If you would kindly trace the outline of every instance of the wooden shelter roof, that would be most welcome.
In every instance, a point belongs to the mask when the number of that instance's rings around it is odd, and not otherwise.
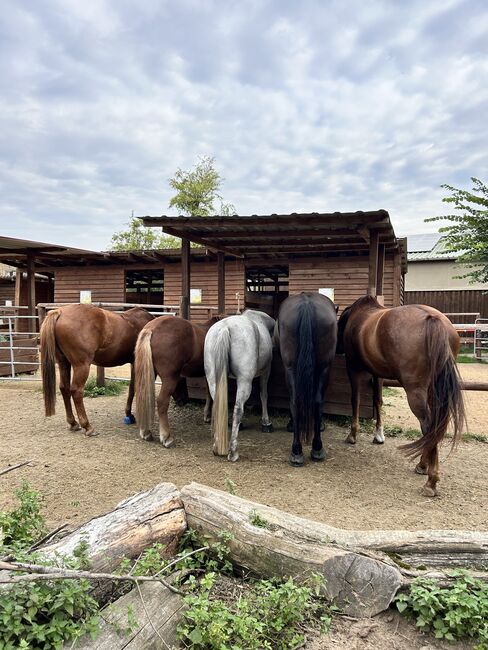
[[[349,252],[354,251],[367,253],[369,249],[370,232],[374,230],[379,232],[379,243],[385,245],[385,250],[403,253],[403,244],[396,238],[387,210],[344,213],[316,213],[271,215],[192,217],[181,216],[141,217],[145,226],[161,226],[163,231],[174,236],[188,239],[201,245],[227,254],[246,259],[263,258],[274,260],[295,255],[303,256],[308,254]]]

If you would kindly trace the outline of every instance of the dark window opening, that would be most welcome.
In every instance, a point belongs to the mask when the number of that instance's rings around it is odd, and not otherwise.
[[[142,270],[126,271],[125,280],[125,288],[126,302],[138,304],[155,304],[160,305],[164,304],[164,271],[161,269]]]
[[[277,316],[281,304],[288,295],[288,287],[289,273],[288,266],[280,265],[261,267],[250,267],[246,269],[246,307],[249,308],[264,311],[273,317]]]

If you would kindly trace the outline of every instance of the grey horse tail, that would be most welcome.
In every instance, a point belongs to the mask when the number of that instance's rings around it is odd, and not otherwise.
[[[228,374],[230,343],[230,333],[228,327],[222,327],[216,339],[214,354],[214,361],[216,389],[212,416],[212,426],[215,438],[215,443],[214,450],[217,455],[227,455],[229,446],[228,423]]]
[[[313,436],[313,421],[316,386],[315,370],[316,348],[316,319],[315,308],[312,302],[307,300],[299,306],[296,328],[295,394],[295,411],[296,423],[302,443],[310,443]]]

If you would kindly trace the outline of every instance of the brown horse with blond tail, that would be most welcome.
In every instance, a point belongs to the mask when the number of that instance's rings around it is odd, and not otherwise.
[[[135,354],[135,376],[136,410],[141,439],[152,440],[151,428],[153,423],[155,404],[154,385],[156,374],[160,377],[162,383],[157,402],[159,421],[159,436],[161,444],[168,448],[174,445],[174,440],[169,426],[168,409],[171,396],[181,405],[187,398],[185,377],[201,377],[205,375],[203,358],[205,337],[209,328],[220,319],[215,316],[203,324],[194,324],[182,318],[170,316],[161,316],[148,323],[141,332],[138,338]],[[204,422],[210,422],[211,397],[207,396],[204,413]]]
[[[72,304],[50,311],[42,323],[40,334],[41,365],[45,411],[46,416],[55,415],[56,387],[55,362],[59,368],[60,389],[64,402],[68,424],[71,431],[77,431],[83,428],[87,436],[97,435],[86,414],[83,399],[84,387],[90,371],[90,364],[105,367],[113,367],[129,363],[133,364],[135,346],[139,332],[153,317],[146,309],[137,307],[122,313],[115,313],[92,305],[82,304]],[[128,399],[125,411],[127,424],[136,422],[131,411],[134,392],[134,374],[132,365]],[[73,400],[79,420],[79,425],[74,416],[70,399]],[[74,375],[71,380],[71,369]]]
[[[429,475],[422,492],[426,496],[435,496],[439,473],[438,444],[443,440],[450,420],[454,423],[453,447],[459,441],[465,421],[465,413],[456,360],[460,345],[460,339],[453,325],[442,313],[431,307],[423,305],[412,305],[390,308],[382,307],[375,298],[367,296],[359,299],[344,311],[338,322],[338,352],[345,352],[347,369],[352,389],[352,418],[351,431],[346,441],[354,445],[359,427],[359,404],[361,379],[373,374],[373,393],[377,422],[374,442],[383,443],[384,437],[381,416],[381,397],[382,379],[396,379],[405,389],[410,408],[419,421],[423,436],[418,440],[402,446],[410,456],[421,456],[415,472]]]

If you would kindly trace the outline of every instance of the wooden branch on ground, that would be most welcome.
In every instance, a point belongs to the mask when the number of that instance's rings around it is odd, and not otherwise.
[[[452,570],[455,565],[485,568],[488,557],[488,533],[464,531],[351,531],[338,529],[305,519],[216,490],[194,483],[182,488],[182,497],[187,515],[188,525],[211,539],[217,539],[220,531],[227,530],[234,536],[229,543],[231,561],[261,576],[294,576],[301,578],[314,572],[324,575],[326,581],[325,594],[340,604],[346,613],[355,616],[371,616],[386,608],[398,589],[413,580],[416,565]],[[251,524],[256,511],[262,525]],[[482,579],[488,575],[478,574]]]
[[[0,470],[0,475],[3,475],[21,467],[28,465],[32,462],[32,460],[28,460],[11,466],[9,466]]]

